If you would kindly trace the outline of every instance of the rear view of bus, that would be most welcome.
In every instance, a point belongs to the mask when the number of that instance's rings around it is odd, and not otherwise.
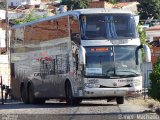
[[[146,56],[146,62],[150,62],[150,52],[149,48],[145,45],[141,45],[138,36],[134,17],[131,13],[123,12],[116,12],[112,11],[97,13],[85,13],[80,15],[81,41],[80,56],[80,64],[84,71],[84,97],[97,98],[101,98],[105,97],[109,99],[115,98],[118,104],[124,104],[124,96],[133,96],[141,93],[142,89],[142,70],[141,72],[142,59],[141,48],[143,48],[145,52]]]

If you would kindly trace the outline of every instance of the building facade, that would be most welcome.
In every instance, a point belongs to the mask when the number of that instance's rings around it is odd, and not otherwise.
[[[41,0],[8,0],[8,6],[17,6],[29,4],[30,5],[36,5],[41,3]]]
[[[160,55],[160,25],[155,25],[157,26],[150,27],[146,29],[146,34],[147,38],[151,45],[151,54],[152,62],[153,64],[157,62],[157,59]]]

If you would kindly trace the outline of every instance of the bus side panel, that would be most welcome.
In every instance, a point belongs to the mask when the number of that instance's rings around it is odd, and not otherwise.
[[[68,20],[68,16],[54,20],[50,20],[37,23],[12,30],[14,31],[12,35],[12,49],[11,53],[12,57],[11,58],[14,65],[14,70],[15,74],[13,77],[13,84],[12,86],[15,91],[15,96],[20,96],[18,92],[20,91],[20,83],[23,81],[27,80],[33,83],[34,87],[34,95],[37,97],[46,98],[63,97],[65,96],[64,85],[66,78],[66,74],[68,74],[70,69],[70,65],[69,62],[71,59],[71,43],[69,35]]]

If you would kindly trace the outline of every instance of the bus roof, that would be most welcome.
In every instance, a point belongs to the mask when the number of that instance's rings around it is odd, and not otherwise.
[[[90,9],[79,9],[75,10],[62,13],[57,15],[51,16],[44,18],[43,18],[29,22],[17,25],[12,26],[11,30],[12,29],[14,29],[26,26],[31,25],[35,23],[37,23],[49,20],[53,20],[64,16],[71,15],[75,15],[79,16],[81,14],[94,14],[103,13],[101,14],[106,13],[110,14],[109,13],[115,14],[113,13],[117,14],[115,13],[120,14],[122,13],[127,14],[133,14],[130,12],[125,10],[114,8],[92,8]]]

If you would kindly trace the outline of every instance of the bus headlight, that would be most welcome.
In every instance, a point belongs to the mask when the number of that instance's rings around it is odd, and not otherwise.
[[[92,88],[99,88],[101,86],[97,84],[86,83],[88,84],[85,84],[85,87]]]
[[[135,81],[134,86],[140,86],[142,84],[138,82],[136,82]]]
[[[133,83],[128,84],[132,87],[134,86]]]
[[[130,83],[130,85],[131,87],[136,86],[140,86],[142,84],[140,82],[136,81],[137,82]]]

